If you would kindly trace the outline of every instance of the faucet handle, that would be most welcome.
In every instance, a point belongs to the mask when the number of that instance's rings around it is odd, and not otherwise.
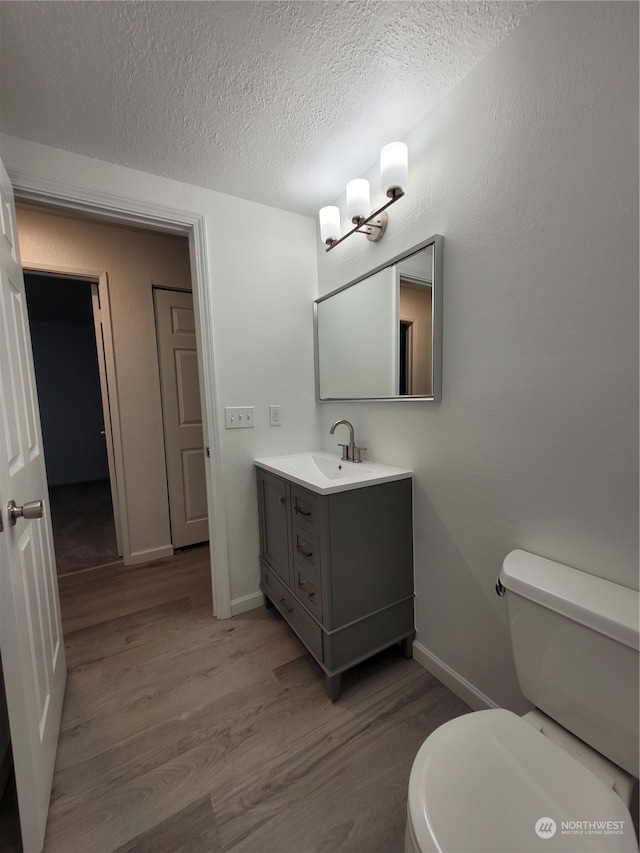
[[[339,442],[338,446],[342,448],[342,455],[341,460],[344,461],[349,461],[349,445],[347,444],[340,444]]]
[[[368,449],[365,447],[360,447],[354,446],[354,457],[352,461],[356,463],[360,463],[362,462],[361,455],[361,451],[365,451]]]

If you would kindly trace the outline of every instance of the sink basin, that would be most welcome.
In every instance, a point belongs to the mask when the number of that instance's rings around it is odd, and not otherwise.
[[[311,460],[321,474],[330,479],[344,478],[349,477],[368,477],[372,472],[364,466],[358,462],[356,471],[354,463],[344,461],[337,457],[324,456],[317,454],[311,454]]]
[[[322,451],[311,452],[274,457],[253,459],[255,465],[285,478],[319,494],[329,494],[411,477],[413,471],[372,462],[358,463],[344,461],[337,455]]]

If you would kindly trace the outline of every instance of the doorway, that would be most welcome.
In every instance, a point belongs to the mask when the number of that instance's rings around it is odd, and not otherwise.
[[[106,356],[108,387],[102,398],[110,404],[104,406],[104,428],[107,435],[100,439],[101,426],[93,424],[93,437],[104,443],[112,426],[113,442],[106,441],[108,450],[113,445],[115,476],[110,477],[115,519],[121,521],[121,546],[117,550],[126,566],[170,556],[185,543],[173,540],[173,514],[170,508],[161,393],[153,293],[154,286],[191,293],[193,279],[189,243],[185,236],[104,221],[92,217],[66,216],[47,208],[18,204],[18,226],[25,269],[31,272],[46,272],[73,279],[66,289],[82,287],[78,280],[98,282],[103,309],[110,312],[110,321],[101,325],[111,344],[111,356]],[[187,475],[193,483],[196,464],[199,460],[200,501],[196,515],[202,519],[203,534],[193,541],[209,540],[204,444],[201,436],[199,454],[190,453]],[[89,482],[88,476],[66,479],[67,483]],[[195,344],[195,315],[192,310],[192,338]],[[69,495],[73,523],[74,496]],[[200,355],[194,350],[191,358],[195,364]],[[100,344],[97,320],[96,337]]]
[[[231,610],[228,563],[226,543],[224,501],[219,445],[219,431],[215,398],[211,393],[215,377],[212,340],[209,331],[211,304],[207,283],[209,278],[206,250],[207,242],[204,215],[185,211],[183,207],[169,208],[159,203],[114,196],[87,189],[79,190],[30,176],[16,175],[13,179],[23,203],[44,203],[59,210],[74,211],[80,218],[86,213],[109,221],[141,227],[150,226],[160,232],[187,235],[193,267],[191,277],[196,298],[196,326],[202,346],[203,387],[208,390],[203,394],[205,434],[211,445],[211,461],[207,468],[207,495],[211,518],[210,529],[216,533],[212,538],[211,575],[214,597],[214,615],[220,618],[229,618]],[[142,553],[138,553],[136,561],[144,562]]]
[[[217,379],[211,326],[212,320],[211,270],[208,253],[209,241],[205,214],[187,203],[178,203],[172,198],[168,205],[165,196],[138,197],[135,192],[124,195],[94,188],[88,185],[72,186],[72,182],[62,183],[30,174],[14,173],[12,177],[18,207],[42,207],[57,215],[81,221],[85,219],[137,229],[151,230],[157,234],[187,237],[191,265],[190,288],[193,292],[199,356],[198,360],[201,379],[203,428],[206,446],[206,478],[211,554],[210,560],[214,616],[221,619],[231,618],[232,613],[226,516],[220,428],[215,388]],[[24,263],[25,246],[21,239]]]
[[[58,575],[119,562],[122,552],[117,505],[117,485],[115,481],[111,424],[98,283],[89,279],[65,277],[25,271],[24,275],[47,472],[57,569]]]

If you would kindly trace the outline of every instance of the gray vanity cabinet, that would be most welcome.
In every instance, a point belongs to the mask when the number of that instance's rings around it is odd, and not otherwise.
[[[259,501],[261,520],[261,550],[263,557],[275,574],[289,587],[291,581],[291,543],[290,522],[287,495],[287,486],[284,480],[267,472],[262,471],[259,480]]]
[[[412,487],[410,478],[324,495],[317,494],[257,467],[259,497],[261,586],[266,606],[275,606],[324,670],[328,696],[334,701],[340,696],[340,673],[389,646],[399,642],[406,656],[410,657],[414,631],[413,596]]]

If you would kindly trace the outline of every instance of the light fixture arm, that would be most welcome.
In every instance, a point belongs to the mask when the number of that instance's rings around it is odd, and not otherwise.
[[[369,214],[369,216],[358,221],[351,230],[338,239],[328,240],[326,252],[334,248],[354,233],[364,233],[370,241],[375,242],[379,241],[385,232],[387,225],[387,215],[384,211],[393,204],[405,195],[404,190],[399,187],[394,187],[387,190],[388,201],[378,209]],[[362,230],[366,228],[371,230]]]

